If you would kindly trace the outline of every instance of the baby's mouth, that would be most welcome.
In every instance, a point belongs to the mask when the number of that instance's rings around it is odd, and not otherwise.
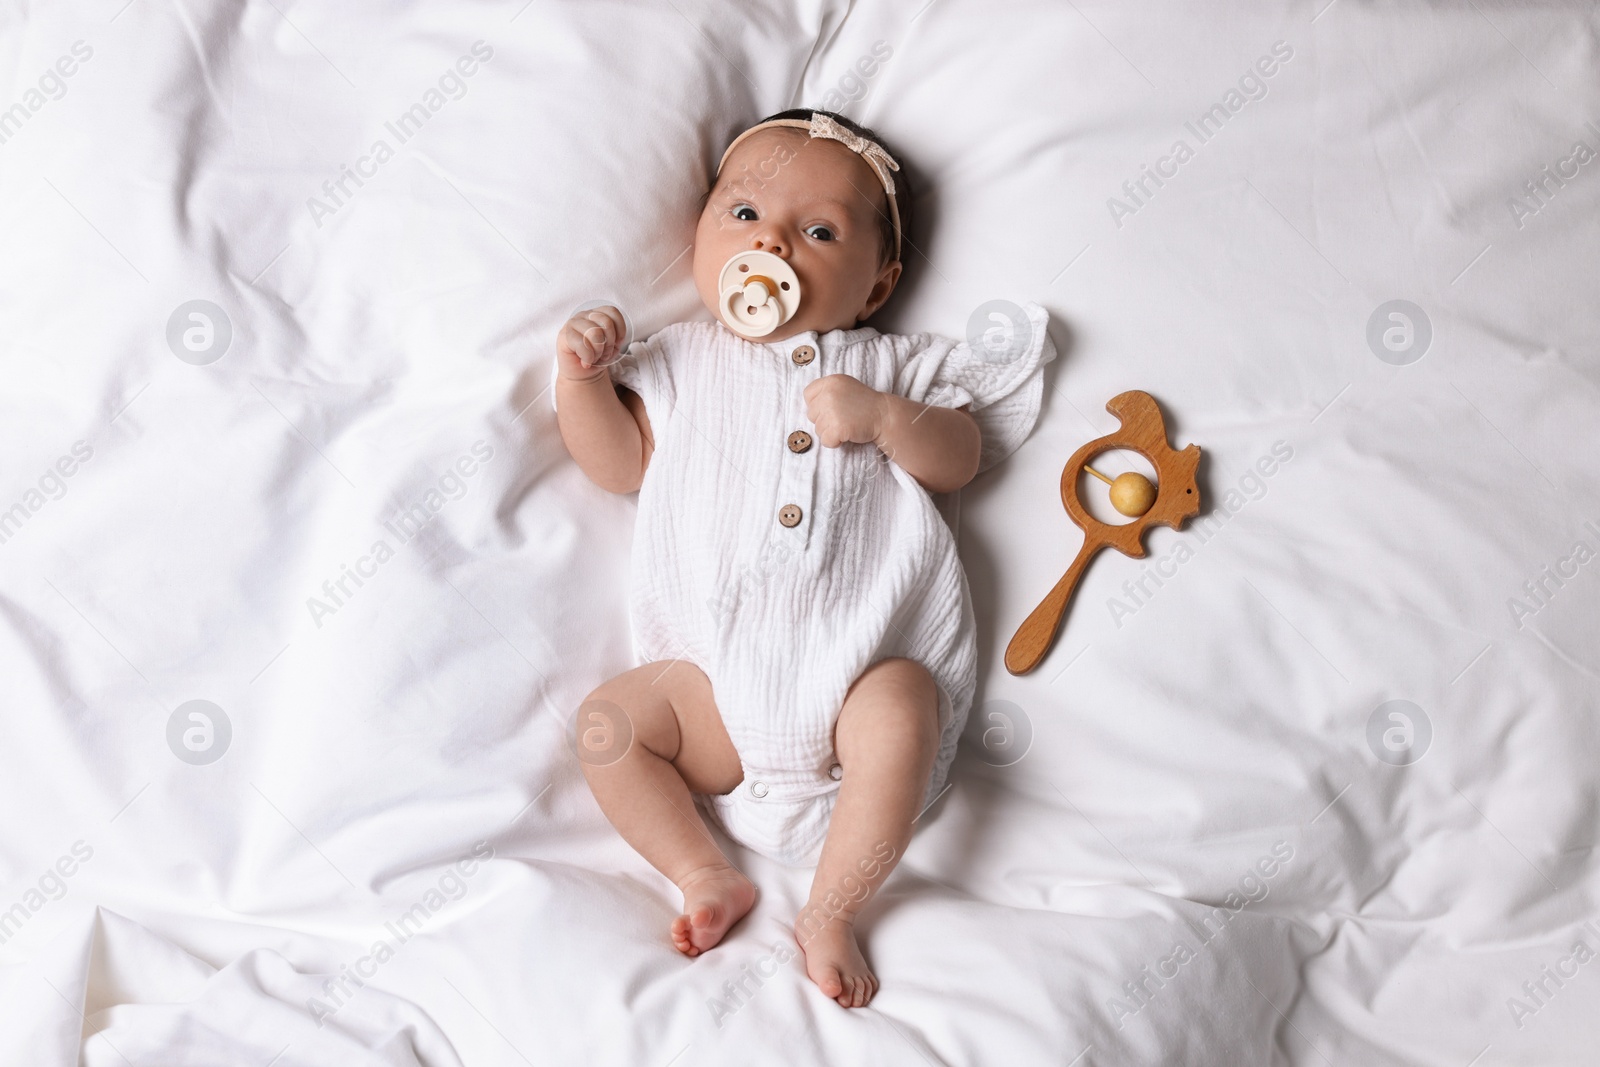
[[[768,336],[795,316],[800,306],[801,288],[798,276],[785,260],[771,253],[753,250],[736,254],[725,263],[719,275],[719,316],[731,331],[753,341]]]

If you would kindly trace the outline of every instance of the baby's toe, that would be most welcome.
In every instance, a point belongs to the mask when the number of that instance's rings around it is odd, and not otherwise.
[[[671,923],[671,938],[675,948],[686,955],[695,956],[700,952],[694,945],[691,938],[691,922],[689,916],[680,915]]]
[[[839,971],[833,967],[825,967],[817,980],[818,986],[825,995],[831,998],[843,999],[845,991],[845,984]]]

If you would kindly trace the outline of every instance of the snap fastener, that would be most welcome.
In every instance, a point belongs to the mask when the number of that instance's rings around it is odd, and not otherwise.
[[[829,775],[833,780],[837,781],[842,779],[842,766],[838,764],[834,764],[829,770]]]
[[[806,432],[797,430],[790,434],[787,439],[787,443],[790,450],[795,453],[804,453],[811,448],[813,441],[812,436]]]
[[[751,782],[749,789],[751,794],[758,799],[763,798],[768,794],[768,787],[763,783],[759,781]]]
[[[805,366],[811,364],[815,358],[816,352],[812,346],[806,345],[796,346],[792,353],[792,359],[795,364],[799,366]]]
[[[797,505],[789,504],[780,509],[778,516],[780,524],[787,528],[791,528],[799,524],[803,516],[803,512]]]

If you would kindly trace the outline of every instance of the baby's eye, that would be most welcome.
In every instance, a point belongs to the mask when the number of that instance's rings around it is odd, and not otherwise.
[[[835,239],[835,235],[829,227],[819,224],[811,227],[806,230],[807,235],[819,241],[831,241]]]
[[[756,212],[750,205],[741,204],[734,207],[731,212],[734,217],[742,221],[755,221],[759,218]]]

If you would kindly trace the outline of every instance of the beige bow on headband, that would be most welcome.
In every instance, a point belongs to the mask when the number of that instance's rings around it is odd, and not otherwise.
[[[810,121],[798,119],[778,119],[758,124],[740,134],[728,147],[718,165],[718,175],[729,155],[739,143],[757,131],[772,127],[789,127],[807,130],[810,137],[831,139],[839,142],[863,158],[878,177],[886,194],[895,241],[895,258],[900,259],[901,230],[893,177],[890,172],[900,170],[899,166],[881,145],[872,140],[853,133],[825,114],[814,113]]]

